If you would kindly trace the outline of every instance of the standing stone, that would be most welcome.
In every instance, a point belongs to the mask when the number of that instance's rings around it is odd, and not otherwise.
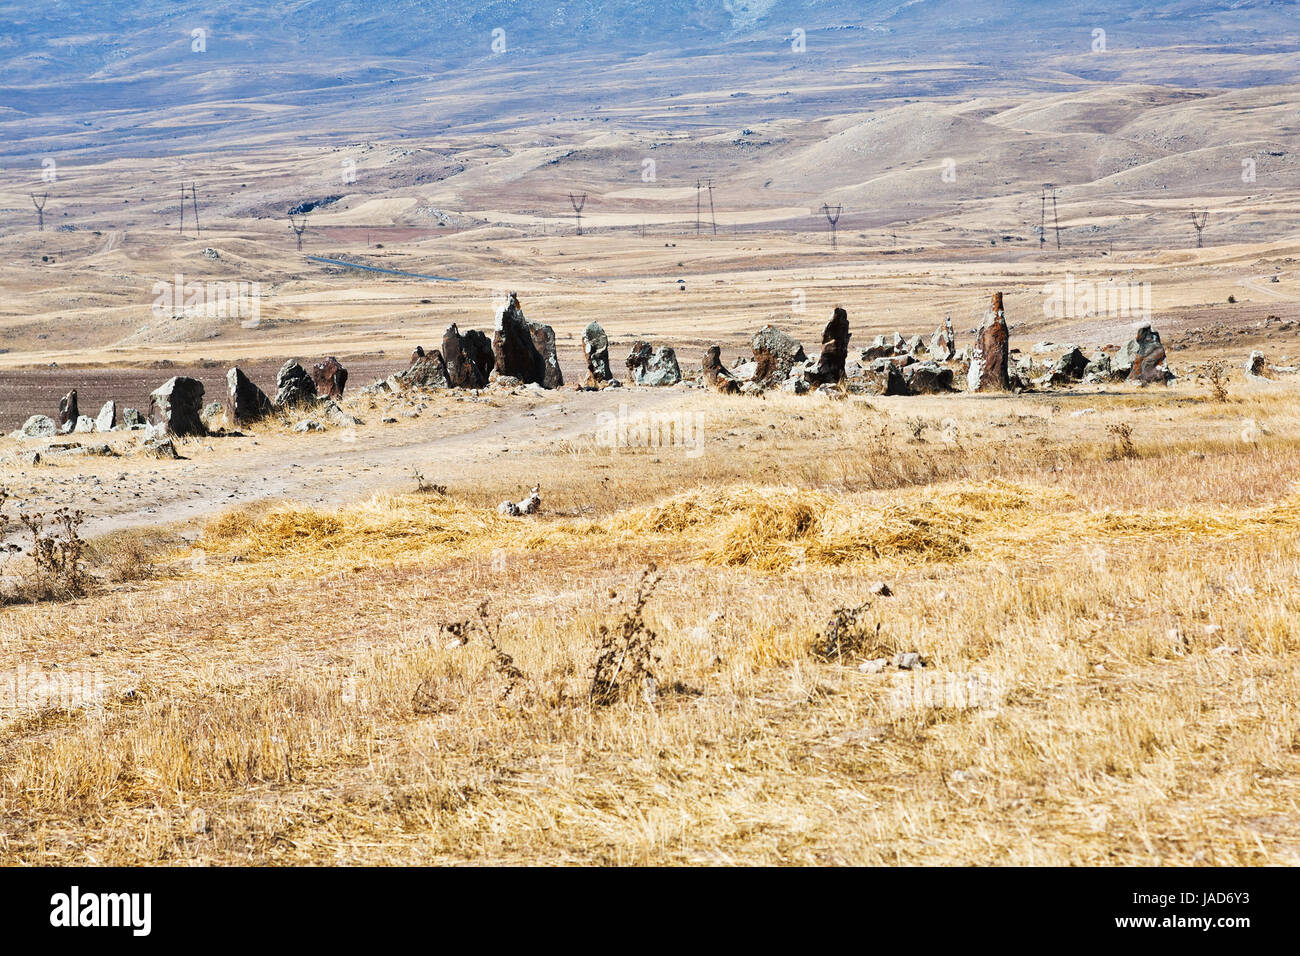
[[[823,333],[822,348],[815,367],[806,376],[811,384],[838,384],[844,377],[850,336],[849,324],[846,310],[837,307]]]
[[[1066,380],[1077,381],[1082,379],[1089,365],[1089,361],[1080,348],[1074,346],[1058,359],[1055,365],[1051,376],[1054,383],[1062,382]]]
[[[637,385],[656,386],[675,385],[681,381],[681,372],[673,349],[666,346],[655,348],[645,341],[639,341],[633,345],[626,364],[632,382]]]
[[[95,427],[98,432],[108,432],[117,426],[117,415],[115,401],[109,400],[104,404],[95,420]]]
[[[589,372],[587,386],[599,387],[615,378],[609,363],[609,345],[607,335],[598,323],[593,321],[585,329],[583,335],[583,346]]]
[[[200,417],[204,388],[200,381],[187,377],[173,377],[151,394],[148,420],[156,436],[166,436],[183,437],[193,435],[204,435],[208,432]]]
[[[992,298],[990,309],[978,328],[967,379],[968,390],[973,391],[1007,390],[1009,386],[1009,334],[1004,313],[1002,292],[994,292]]]
[[[702,366],[703,378],[708,386],[726,394],[738,393],[740,389],[740,384],[736,376],[723,365],[720,356],[720,347],[715,345],[707,350],[703,359]]]
[[[555,389],[563,386],[563,374],[558,361],[555,332],[551,326],[539,323],[529,322],[528,325],[534,346],[541,360],[542,376],[539,383],[546,389]]]
[[[250,380],[244,372],[236,366],[228,370],[226,378],[228,395],[227,404],[228,416],[233,427],[237,427],[263,419],[272,414],[274,409],[270,400],[264,392]]]
[[[454,322],[446,330],[443,337],[442,354],[446,367],[448,381],[452,387],[477,389],[486,387],[494,362],[490,342],[481,331],[472,330],[462,335]]]
[[[75,389],[65,395],[60,401],[57,422],[60,430],[67,430],[69,426],[74,425],[79,414],[77,393]]]
[[[523,382],[538,382],[541,378],[540,358],[533,343],[531,334],[516,294],[511,291],[506,303],[496,314],[493,339],[494,362],[497,375],[516,378]]]
[[[134,429],[146,427],[147,421],[144,415],[135,408],[126,408],[123,413],[123,422],[129,428]]]
[[[1144,385],[1154,383],[1167,383],[1170,377],[1163,364],[1166,358],[1166,352],[1161,342],[1159,333],[1151,328],[1150,323],[1142,323],[1137,328],[1135,338],[1126,344],[1117,355],[1113,365],[1117,371],[1127,370],[1127,381],[1140,383]]]
[[[335,357],[331,356],[314,365],[310,373],[317,396],[338,400],[342,398],[348,376],[348,372]]]
[[[946,315],[943,323],[931,336],[929,347],[930,356],[933,361],[944,362],[951,361],[956,355],[955,335],[950,315]]]
[[[434,388],[446,388],[451,386],[444,357],[439,349],[432,349],[427,352],[421,347],[417,347],[412,356],[411,366],[399,376],[402,384],[409,387]]]
[[[764,386],[775,385],[789,378],[796,365],[808,360],[801,345],[789,335],[768,324],[758,331],[751,342],[757,367],[753,381]]]
[[[288,360],[279,371],[277,378],[277,391],[274,403],[276,407],[285,407],[310,403],[316,400],[316,388],[313,379],[296,360]]]
[[[1244,366],[1244,370],[1248,376],[1272,378],[1272,374],[1266,362],[1265,357],[1261,351],[1252,351]]]

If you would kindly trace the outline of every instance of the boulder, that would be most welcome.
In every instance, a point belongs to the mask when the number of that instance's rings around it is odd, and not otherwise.
[[[1112,366],[1110,356],[1099,349],[1089,360],[1084,370],[1083,381],[1091,383],[1104,382],[1112,376]]]
[[[274,408],[268,396],[248,378],[244,372],[236,366],[228,370],[226,378],[228,395],[227,400],[228,417],[233,427],[237,427],[260,420],[272,414]]]
[[[21,428],[21,432],[24,437],[47,437],[54,436],[58,431],[58,426],[55,421],[47,416],[37,414],[28,418]]]
[[[331,356],[313,366],[310,374],[318,397],[328,398],[338,400],[342,399],[348,376],[348,372],[335,357]]]
[[[940,365],[934,362],[918,362],[906,366],[900,371],[908,391],[911,395],[940,394],[953,391],[954,374],[952,369]]]
[[[74,425],[79,414],[78,407],[77,391],[73,389],[60,400],[57,422],[60,430],[68,430]]]
[[[607,335],[599,324],[593,321],[585,329],[583,335],[583,346],[588,368],[587,386],[598,387],[615,379],[609,363],[609,345]]]
[[[1273,374],[1266,361],[1262,352],[1253,350],[1244,366],[1244,370],[1249,377],[1272,378]]]
[[[274,405],[280,408],[312,403],[316,400],[316,387],[312,378],[300,363],[294,360],[288,360],[280,369],[277,376],[277,389]]]
[[[950,315],[946,315],[942,325],[938,327],[931,337],[928,350],[932,361],[945,362],[953,360],[956,354],[955,335]]]
[[[1058,359],[1053,368],[1052,375],[1054,382],[1067,381],[1078,381],[1082,379],[1089,365],[1089,361],[1080,348],[1074,346]]]
[[[150,394],[148,421],[155,435],[159,437],[181,437],[207,434],[207,430],[200,417],[204,387],[199,380],[187,377],[174,377]]]
[[[1158,333],[1147,323],[1142,323],[1137,327],[1135,337],[1121,349],[1113,363],[1114,370],[1118,373],[1122,370],[1127,371],[1126,380],[1144,385],[1154,383],[1167,383],[1171,377],[1164,365],[1166,354]]]
[[[920,357],[923,351],[928,353],[922,336],[918,334],[913,336],[906,344],[906,353],[916,357]]]
[[[476,329],[462,334],[454,323],[445,330],[442,346],[442,354],[446,367],[448,381],[451,387],[478,389],[486,387],[495,363],[491,344],[486,335]]]
[[[117,424],[117,416],[116,405],[113,400],[108,400],[102,407],[95,420],[95,427],[98,432],[107,432],[113,430]]]
[[[93,418],[83,415],[78,415],[74,423],[73,432],[78,433],[91,433],[96,430],[95,421]]]
[[[666,346],[656,348],[642,340],[633,345],[626,363],[630,379],[633,384],[650,386],[668,386],[678,384],[682,378],[679,366],[673,349]]]
[[[146,440],[142,446],[143,451],[150,456],[162,459],[180,459],[174,444],[169,438],[152,438]]]
[[[797,365],[806,361],[807,357],[801,345],[789,335],[768,324],[755,334],[752,344],[756,366],[754,381],[765,386],[778,384],[786,380]]]
[[[994,292],[992,298],[990,308],[977,330],[975,343],[967,378],[967,386],[969,391],[1006,391],[1009,387],[1008,363],[1009,359],[1009,333],[1004,314],[1002,292]]]
[[[210,431],[218,429],[224,425],[225,415],[225,405],[221,402],[214,401],[205,405],[201,413],[201,418],[205,425]]]
[[[808,371],[805,377],[813,384],[838,384],[844,377],[850,336],[849,324],[846,310],[837,307],[824,330],[822,340],[822,348],[814,367]]]
[[[893,345],[889,343],[884,335],[877,335],[871,346],[861,350],[860,355],[860,361],[865,365],[876,359],[893,355],[894,351]]]
[[[909,394],[908,386],[898,365],[886,359],[878,359],[867,365],[862,371],[861,375],[851,380],[849,384],[850,391],[860,394],[885,396]]]
[[[451,385],[444,357],[439,349],[432,349],[427,352],[421,347],[417,347],[413,353],[410,367],[398,376],[401,384],[406,387],[431,388],[445,388]]]
[[[705,353],[702,364],[703,377],[707,386],[726,394],[734,394],[739,392],[740,384],[736,376],[723,365],[720,356],[720,347],[715,345],[710,347]]]

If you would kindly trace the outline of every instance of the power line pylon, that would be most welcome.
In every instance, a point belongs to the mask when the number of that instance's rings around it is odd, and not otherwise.
[[[298,251],[302,251],[302,237],[307,227],[308,219],[307,214],[297,214],[289,213],[290,225],[296,236],[297,246]]]
[[[38,231],[43,231],[43,210],[48,197],[48,193],[42,193],[38,198],[37,194],[31,193],[30,195],[38,215]]]
[[[184,232],[184,224],[185,206],[187,198],[192,200],[192,205],[195,224],[196,235],[201,235],[201,228],[199,221],[196,186],[195,184],[182,182],[180,196],[180,225],[179,230],[182,236]]]
[[[582,213],[587,197],[586,192],[576,197],[573,193],[569,193],[569,199],[574,210],[577,223],[577,236],[583,235],[581,221],[582,223]]]
[[[710,210],[712,229],[713,234],[716,236],[717,232],[717,227],[713,197],[713,182],[710,178],[707,182],[707,187],[710,203]]]
[[[1197,233],[1197,248],[1203,248],[1203,231],[1207,224],[1208,220],[1208,209],[1198,213],[1194,208],[1191,213],[1191,221]]]
[[[842,210],[842,205],[831,206],[828,204],[824,204],[822,210],[830,225],[832,238],[832,245],[833,249],[837,249],[837,226]]]

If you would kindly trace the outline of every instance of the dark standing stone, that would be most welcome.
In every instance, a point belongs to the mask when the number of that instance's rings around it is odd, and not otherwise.
[[[262,419],[273,413],[273,406],[267,395],[247,377],[245,373],[237,367],[232,367],[227,374],[227,409],[231,424],[236,427]]]
[[[331,356],[313,366],[311,376],[317,396],[338,400],[342,398],[348,376],[348,372],[338,361],[335,357]]]
[[[151,394],[148,420],[158,437],[180,437],[207,434],[207,430],[201,419],[204,387],[200,381],[187,377],[174,377]]]
[[[1009,386],[1009,334],[1003,307],[1003,297],[1001,292],[994,292],[992,298],[990,309],[978,328],[967,379],[968,389],[974,391],[1007,390]]]
[[[463,335],[453,322],[444,333],[442,353],[446,368],[448,381],[452,387],[477,389],[485,387],[488,383],[493,361],[490,343],[482,332],[471,330]]]
[[[812,384],[838,384],[844,376],[850,334],[847,313],[843,308],[836,308],[830,321],[823,332],[822,348],[817,365],[807,377]]]
[[[497,375],[514,378],[525,384],[533,383],[542,384],[546,377],[546,363],[536,344],[530,322],[525,318],[516,293],[511,292],[506,303],[497,314],[493,338],[494,366]]]
[[[315,383],[312,378],[296,360],[288,360],[279,371],[277,378],[277,391],[274,403],[276,407],[286,407],[313,402],[317,399]]]
[[[528,325],[534,346],[541,360],[542,375],[540,383],[545,389],[554,389],[563,386],[563,375],[558,361],[555,332],[551,326],[529,321]]]
[[[585,329],[583,335],[583,346],[589,372],[587,385],[597,387],[615,379],[609,363],[609,345],[607,335],[599,324],[593,321]]]
[[[710,347],[706,352],[702,364],[703,378],[708,386],[726,394],[738,393],[740,389],[740,384],[735,375],[725,367],[720,358],[720,347],[715,345]]]
[[[68,393],[60,400],[57,423],[61,431],[65,425],[74,425],[79,415],[77,393],[75,389]]]

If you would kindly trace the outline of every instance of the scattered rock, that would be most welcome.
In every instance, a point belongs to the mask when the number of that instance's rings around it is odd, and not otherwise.
[[[151,394],[148,421],[157,437],[174,436],[179,437],[208,434],[200,416],[204,387],[199,380],[187,377],[173,377]]]
[[[898,365],[888,358],[876,359],[861,371],[861,375],[850,382],[850,391],[861,394],[885,396],[909,394],[908,386]]]
[[[966,384],[970,391],[1008,390],[1009,385],[1008,365],[1009,361],[1009,333],[1005,318],[1002,292],[994,292],[992,298],[990,308],[978,328]]]
[[[396,376],[402,386],[424,388],[450,388],[450,380],[443,353],[438,349],[432,349],[427,352],[421,347],[417,346],[412,355],[411,363],[408,369]]]
[[[116,405],[113,400],[108,400],[102,407],[95,420],[95,429],[100,432],[105,432],[112,431],[117,425],[117,414]]]
[[[907,652],[896,655],[893,661],[893,665],[900,670],[909,670],[916,669],[926,666],[920,654],[913,652]]]
[[[165,438],[146,439],[142,446],[144,452],[154,457],[162,459],[180,459],[172,440]]]
[[[724,366],[720,357],[720,347],[715,345],[710,347],[705,353],[702,364],[703,379],[708,386],[726,394],[734,394],[740,392],[740,384],[735,375]]]
[[[500,514],[510,516],[534,515],[538,512],[540,505],[539,485],[534,485],[528,497],[519,502],[507,501],[500,504],[498,510]]]
[[[296,433],[304,433],[320,431],[324,431],[324,426],[314,420],[306,419],[295,424],[292,430]]]
[[[1152,329],[1150,323],[1142,323],[1137,328],[1135,338],[1126,344],[1117,356],[1114,363],[1116,372],[1122,369],[1127,370],[1126,380],[1144,385],[1155,383],[1167,384],[1172,377],[1165,366],[1166,352],[1163,346],[1158,332]]]
[[[277,409],[312,403],[317,399],[314,381],[301,364],[291,359],[282,366],[277,375],[277,390],[274,404]]]
[[[908,393],[913,395],[938,394],[953,391],[954,372],[950,369],[933,362],[920,362],[906,365],[901,371]]]
[[[266,394],[250,380],[244,372],[237,367],[231,367],[226,376],[228,397],[227,401],[228,417],[234,427],[256,422],[272,414],[274,410],[272,403]]]
[[[651,386],[666,386],[678,384],[682,379],[681,373],[674,351],[671,347],[663,346],[656,348],[643,340],[634,344],[626,361],[626,365],[632,384]]]
[[[754,381],[764,386],[770,386],[787,380],[796,366],[807,361],[807,357],[801,345],[789,335],[768,324],[755,334],[752,344],[756,366]]]
[[[951,361],[956,356],[955,335],[950,315],[946,315],[942,325],[932,334],[929,345],[929,353],[932,361],[943,362]]]
[[[55,435],[58,431],[57,423],[47,416],[38,414],[30,416],[21,429],[22,435],[26,437],[49,437]]]
[[[315,394],[319,397],[337,400],[342,399],[348,376],[348,372],[335,357],[331,356],[313,366],[310,374],[315,388]]]
[[[93,433],[96,429],[95,420],[88,416],[78,414],[72,430],[75,433]]]

